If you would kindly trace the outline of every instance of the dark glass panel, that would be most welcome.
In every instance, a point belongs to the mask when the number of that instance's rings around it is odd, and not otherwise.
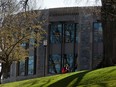
[[[19,75],[22,75],[20,76],[25,75],[25,60],[20,60],[19,65]]]
[[[74,57],[72,54],[65,54],[64,57],[64,64],[62,65],[64,65],[68,64],[71,70],[72,69],[73,69]]]
[[[94,28],[93,32],[94,30],[93,35],[93,65],[94,67],[97,63],[97,62],[102,60],[103,54],[103,36],[102,32],[103,34],[102,27],[102,23],[98,22],[94,22],[93,28],[94,26],[93,30]]]
[[[61,43],[61,39],[62,31],[62,25],[60,24],[51,24],[50,35],[50,42],[53,43]]]
[[[52,74],[56,73],[60,73],[60,71],[61,67],[60,69],[61,61],[61,56],[57,54],[55,55],[51,55],[49,59],[49,73]]]
[[[103,39],[102,32],[103,34],[102,29],[102,24],[98,22],[95,22],[94,25],[94,41],[97,42],[102,42]]]
[[[78,32],[79,27],[78,29],[79,26],[80,25],[76,24],[76,34],[75,32],[76,36],[75,34],[76,38],[76,42],[78,43],[78,40],[79,38],[78,34],[79,30]]]
[[[34,73],[34,56],[29,56],[28,65],[28,75],[30,75]]]
[[[64,32],[65,40],[66,41],[64,42],[69,43],[74,41],[74,31],[75,25],[74,24],[66,23],[68,24],[64,24],[64,30],[65,34]]]

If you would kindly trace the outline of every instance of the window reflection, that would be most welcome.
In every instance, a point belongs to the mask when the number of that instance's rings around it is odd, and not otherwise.
[[[32,47],[34,46],[35,42],[34,38],[30,38],[29,42],[29,46]]]
[[[20,76],[25,75],[25,60],[20,60],[19,65],[19,75],[22,75]]]
[[[49,73],[52,74],[56,73],[60,73],[60,68],[61,60],[61,56],[57,54],[55,55],[51,55],[49,59]]]
[[[102,29],[102,23],[98,22],[95,22],[94,25],[94,30],[93,34],[94,42],[93,41],[94,46],[93,44],[94,48],[93,55],[94,59],[99,59],[100,58],[101,59],[102,58],[103,48],[103,36],[102,32],[103,34]]]
[[[65,37],[65,42],[70,43],[68,42],[73,42],[74,40],[74,28],[75,30],[74,24],[70,24],[68,23],[64,25]]]
[[[74,59],[74,56],[71,54],[64,54],[64,65],[67,64],[71,67],[69,68],[73,68],[73,64],[74,62],[73,63]]]
[[[78,29],[79,25],[77,23],[76,25],[76,36],[75,34],[76,38],[76,42],[78,43],[78,38],[79,40],[78,33]]]
[[[97,42],[102,42],[103,39],[102,34],[102,24],[97,22],[95,23],[94,24],[94,41]]]
[[[51,27],[50,36],[51,34],[50,38],[50,42],[53,43],[61,43],[61,34],[62,30],[61,32],[62,26],[61,24],[52,24]]]
[[[28,67],[28,74],[30,75],[34,73],[34,56],[29,56]]]
[[[78,40],[78,36],[77,32],[78,34],[77,28],[78,30],[78,25],[77,23],[75,28],[75,23],[63,23],[61,24],[53,23],[51,24],[50,35],[50,42],[53,43],[64,43],[62,41],[62,37],[64,37],[64,42],[66,43],[70,43],[74,42],[75,37],[73,36],[76,36],[76,43]],[[77,35],[74,35],[75,34]]]
[[[49,74],[51,74],[60,73],[61,69],[61,55],[57,54],[54,54],[50,56],[49,61],[49,68],[48,71],[49,69]],[[74,58],[73,54],[64,54],[63,60],[64,62],[62,64],[63,66],[67,64],[69,65],[70,69],[73,69]]]

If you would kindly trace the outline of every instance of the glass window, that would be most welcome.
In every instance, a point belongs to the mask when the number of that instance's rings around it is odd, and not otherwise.
[[[30,38],[30,39],[29,43],[30,47],[34,46],[35,42],[35,39],[34,38]]]
[[[93,28],[94,26],[93,39],[93,47],[94,45],[93,50],[93,57],[96,62],[97,60],[95,59],[102,59],[103,54],[102,56],[103,52],[103,36],[102,32],[103,34],[102,29],[102,23],[98,22],[94,22]]]
[[[25,60],[20,60],[19,63],[19,75],[25,75]]]
[[[74,33],[75,25],[73,24],[68,23],[64,25],[64,29],[65,33],[64,32],[65,38],[65,42],[68,43],[75,41],[74,40]]]
[[[29,56],[28,65],[28,75],[30,75],[34,73],[34,56]]]
[[[74,36],[76,36],[76,43],[78,40],[78,33],[77,29],[78,27],[78,23],[76,26],[76,33],[74,33],[75,29],[75,23],[63,23],[61,24],[53,23],[51,24],[50,35],[50,42],[53,43],[62,43],[62,37],[64,37],[64,39],[66,43],[70,43],[74,42]],[[62,26],[63,24],[63,28]],[[77,35],[74,35],[75,34]],[[63,35],[64,36],[62,36],[62,35]]]
[[[26,47],[26,43],[22,43],[21,45],[22,47]]]
[[[53,43],[61,43],[61,39],[62,31],[62,25],[60,24],[51,24],[50,35],[50,42]]]
[[[94,24],[94,42],[102,42],[103,40],[103,39],[102,32],[103,34],[102,29],[102,23],[96,22]]]
[[[71,54],[65,54],[64,57],[64,65],[67,64],[69,65],[72,70],[73,67],[74,60],[73,62],[74,59],[74,56]]]
[[[78,29],[79,25],[77,23],[76,25],[76,36],[75,34],[76,38],[76,42],[78,43],[78,38],[79,40],[78,33]]]
[[[52,74],[56,73],[60,73],[60,69],[61,61],[61,56],[57,54],[55,55],[51,55],[49,59],[49,73]]]

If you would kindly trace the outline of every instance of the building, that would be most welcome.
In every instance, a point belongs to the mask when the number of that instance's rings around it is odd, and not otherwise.
[[[10,73],[10,77],[7,79],[3,81],[5,82],[14,81],[31,78],[35,77],[39,77],[57,74],[61,73],[61,69],[65,64],[69,64],[71,71],[74,71],[74,67],[77,66],[77,70],[90,70],[96,68],[99,63],[100,63],[102,59],[103,49],[103,44],[102,29],[102,25],[100,21],[100,15],[99,10],[100,12],[100,7],[69,7],[67,8],[56,8],[52,9],[42,10],[43,18],[47,20],[47,22],[44,26],[46,27],[43,27],[47,30],[47,34],[45,35],[46,39],[42,41],[44,42],[39,47],[35,48],[30,45],[29,46],[29,56],[26,60],[17,62],[18,61],[14,61],[11,66]]]

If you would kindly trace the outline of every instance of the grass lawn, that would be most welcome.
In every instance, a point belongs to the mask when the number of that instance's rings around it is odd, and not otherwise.
[[[45,77],[32,79],[20,81],[4,84],[0,85],[0,87],[116,87],[116,66],[111,67],[105,68],[104,68],[96,70],[90,71],[83,71],[63,74],[60,74],[52,76]]]

